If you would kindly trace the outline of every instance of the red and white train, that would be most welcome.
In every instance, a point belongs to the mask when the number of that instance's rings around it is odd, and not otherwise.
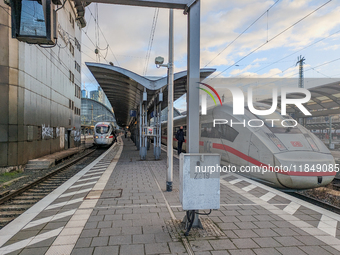
[[[257,116],[253,114],[245,107],[245,115],[233,115],[231,106],[225,104],[208,110],[207,115],[200,115],[200,134],[199,149],[200,153],[217,153],[221,155],[222,165],[236,167],[241,174],[266,184],[270,186],[286,190],[308,189],[327,185],[334,179],[337,168],[333,157],[328,149],[315,135],[305,128],[291,119],[287,116],[282,116],[279,112],[275,112],[269,116]],[[174,119],[174,137],[178,129],[183,125],[185,136],[187,131],[186,116],[182,116]],[[162,143],[167,144],[167,126],[165,121],[162,125]],[[217,124],[213,126],[214,119],[228,120],[228,124]],[[296,126],[292,127],[285,127],[279,124],[284,120],[286,124],[291,121]],[[253,125],[246,125],[238,124],[230,126],[230,123],[250,123],[249,119]],[[260,124],[262,120],[264,125],[260,127],[250,127],[255,125],[256,121]],[[177,140],[174,138],[174,147],[177,148]],[[186,141],[183,144],[183,150],[186,150]],[[264,121],[267,119],[274,119],[277,121]],[[256,108],[261,108],[261,103]]]
[[[110,145],[114,142],[115,138],[115,130],[113,124],[110,122],[99,122],[95,125],[94,132],[94,143],[97,145],[103,146],[104,145]]]

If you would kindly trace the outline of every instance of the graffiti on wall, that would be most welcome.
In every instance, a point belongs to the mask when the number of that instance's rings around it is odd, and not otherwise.
[[[73,133],[75,143],[76,142],[80,142],[81,140],[81,135],[80,130],[74,130]]]
[[[46,139],[53,138],[53,128],[48,125],[49,126],[45,126],[45,124],[42,124],[42,139]]]

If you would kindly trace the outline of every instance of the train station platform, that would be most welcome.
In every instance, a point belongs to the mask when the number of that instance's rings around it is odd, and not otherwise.
[[[340,254],[340,216],[271,188],[234,174],[221,175],[221,208],[212,212],[210,216],[201,216],[204,230],[195,229],[191,231],[189,236],[185,238],[181,221],[184,216],[179,200],[178,185],[178,159],[174,158],[174,192],[165,192],[166,156],[163,151],[161,160],[153,161],[152,150],[148,151],[150,155],[145,161],[139,161],[139,152],[130,140],[119,137],[119,141],[97,159],[16,219],[0,230],[0,254],[46,254],[50,255],[65,254],[80,255],[115,254],[195,254],[199,255],[240,254],[274,255],[279,254]]]

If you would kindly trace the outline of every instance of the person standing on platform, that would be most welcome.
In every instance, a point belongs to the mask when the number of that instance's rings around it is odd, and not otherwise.
[[[185,140],[184,137],[183,127],[182,125],[178,131],[177,130],[176,136],[175,136],[178,142],[177,148],[178,154],[179,156],[182,151],[182,145]]]

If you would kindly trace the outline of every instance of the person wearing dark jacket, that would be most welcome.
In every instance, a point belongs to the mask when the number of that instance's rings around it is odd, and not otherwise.
[[[175,138],[177,139],[178,143],[177,149],[178,153],[179,156],[182,151],[182,145],[185,140],[184,137],[183,126],[181,126],[179,130],[177,132]]]

